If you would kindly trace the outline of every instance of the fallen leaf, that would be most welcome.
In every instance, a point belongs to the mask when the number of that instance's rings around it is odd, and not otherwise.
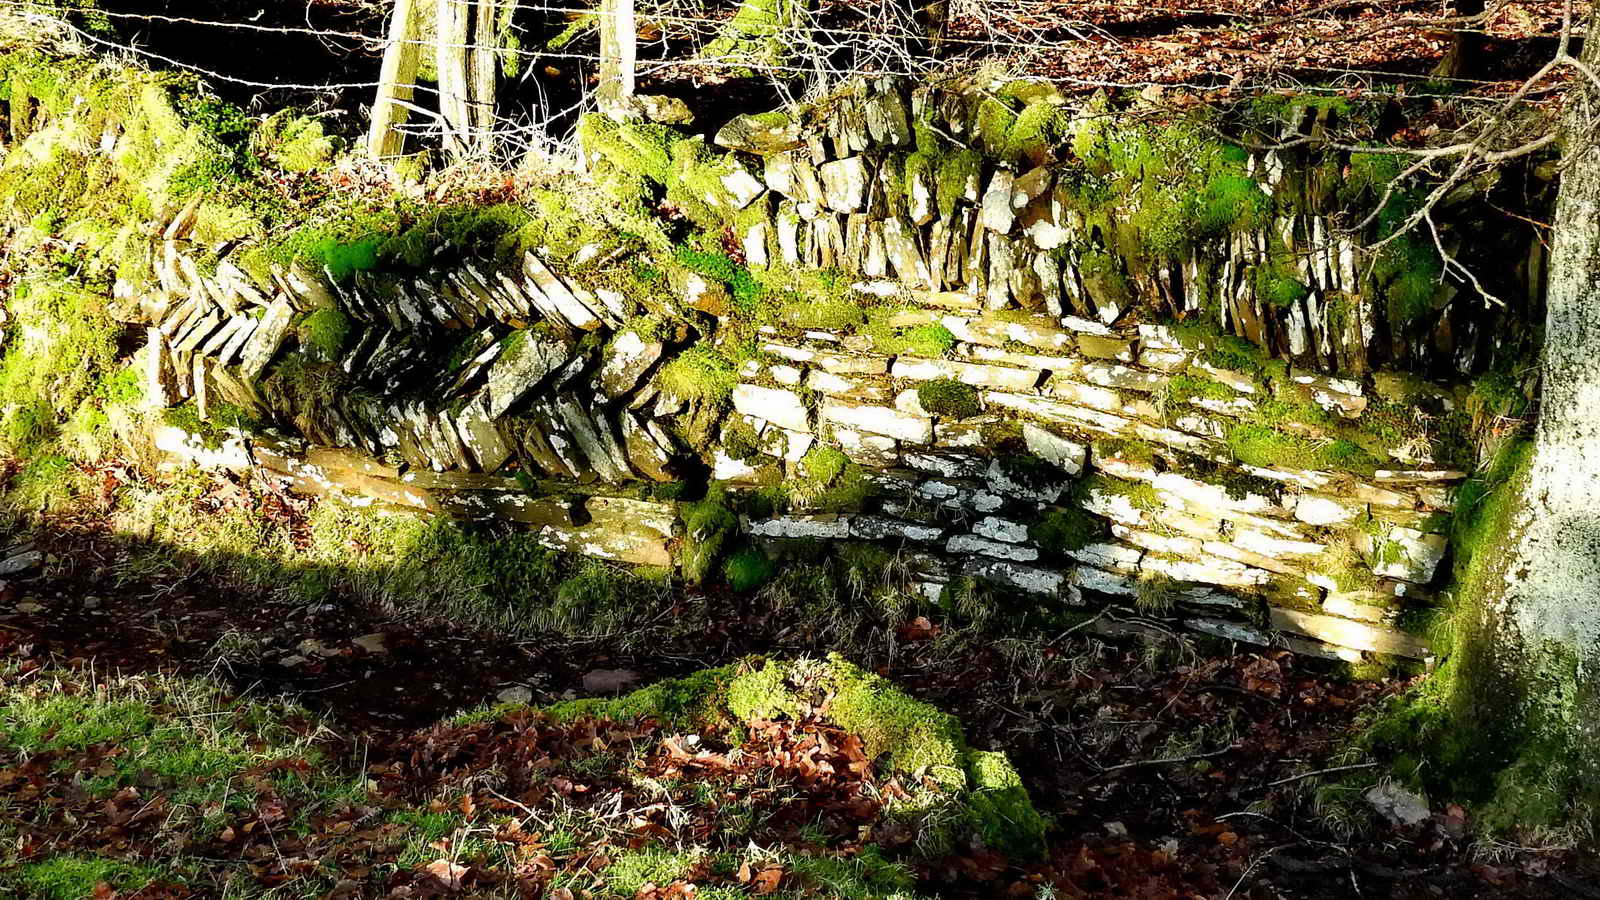
[[[448,889],[454,891],[458,891],[464,888],[464,880],[469,870],[467,867],[458,865],[446,859],[440,859],[426,865],[425,870]]]

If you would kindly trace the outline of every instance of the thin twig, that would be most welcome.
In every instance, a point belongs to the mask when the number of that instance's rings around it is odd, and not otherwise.
[[[1367,769],[1376,767],[1380,764],[1373,762],[1335,767],[1296,775],[1270,782],[1266,787],[1273,787],[1313,777],[1334,773]]]

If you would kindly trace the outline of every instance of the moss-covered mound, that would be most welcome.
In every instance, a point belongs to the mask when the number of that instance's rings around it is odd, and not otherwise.
[[[1033,806],[1017,772],[1003,753],[974,750],[967,745],[958,718],[906,694],[888,680],[862,670],[835,653],[824,660],[749,661],[657,683],[617,699],[575,699],[547,710],[558,721],[582,718],[621,720],[652,718],[686,730],[739,729],[764,720],[802,721],[813,718],[827,721],[860,738],[865,753],[887,778],[904,777],[910,789],[908,798],[890,802],[888,815],[907,821],[923,832],[918,845],[943,853],[962,837],[977,837],[986,846],[1015,856],[1032,857],[1042,852],[1045,822]]]

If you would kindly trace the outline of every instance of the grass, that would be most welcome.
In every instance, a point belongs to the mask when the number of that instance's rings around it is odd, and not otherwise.
[[[616,836],[603,809],[575,806],[556,793],[515,810],[493,811],[481,807],[495,793],[471,788],[473,775],[456,761],[417,762],[416,785],[429,785],[433,764],[448,780],[417,794],[383,787],[328,751],[330,734],[313,716],[289,704],[239,698],[211,679],[156,675],[92,677],[89,669],[22,669],[10,662],[0,672],[0,766],[46,765],[32,777],[51,806],[13,811],[41,844],[0,843],[0,890],[21,896],[83,900],[104,886],[123,892],[181,887],[204,896],[322,896],[341,878],[381,885],[396,877],[413,878],[442,858],[485,873],[520,871],[525,853],[497,836],[536,830],[539,850],[562,866],[556,885],[587,877],[585,848],[605,851],[596,896],[631,897],[648,883],[663,887],[687,877],[703,883],[699,895],[732,898],[747,894],[730,886],[742,864],[782,867],[786,891],[816,891],[865,900],[911,897],[916,885],[909,868],[868,843],[846,858],[810,847],[754,846],[741,838],[772,815],[772,810],[725,801],[723,792],[693,779],[640,780],[635,768],[652,742],[562,755],[535,783],[578,777],[598,786],[630,782],[680,814],[698,807],[715,810],[714,848],[663,840],[608,847]],[[629,723],[641,716],[660,717],[713,740],[743,741],[721,699],[757,690],[789,691],[781,674],[807,672],[836,680],[847,697],[868,688],[897,724],[883,725],[895,733],[936,713],[840,662],[705,671],[611,700],[575,701],[550,710],[556,721],[599,715]],[[160,804],[161,815],[126,828],[115,855],[100,851],[94,831],[43,825],[64,810],[92,829],[101,825],[99,806]],[[976,797],[1011,798],[1008,815],[1023,815],[1032,809],[1002,754],[990,754]],[[310,837],[322,857],[277,876],[272,848],[302,847]],[[528,713],[503,709],[462,718],[447,728],[505,728]],[[241,859],[216,847],[247,842],[267,855]],[[430,744],[462,737],[429,731]],[[447,781],[467,776],[465,791]],[[958,725],[944,740],[961,740]],[[475,812],[462,797],[479,797]]]
[[[82,900],[95,896],[98,886],[106,885],[114,890],[129,893],[139,891],[160,876],[160,870],[110,859],[79,856],[56,856],[46,860],[22,865],[13,876],[14,884],[26,891],[28,896],[45,900]]]

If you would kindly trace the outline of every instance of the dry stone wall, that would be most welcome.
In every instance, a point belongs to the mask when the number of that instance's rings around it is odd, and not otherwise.
[[[1369,654],[1427,659],[1427,642],[1398,626],[1407,609],[1430,603],[1448,547],[1444,533],[1462,471],[1430,459],[1426,446],[1348,440],[1375,410],[1406,402],[1439,418],[1458,413],[1463,392],[1370,370],[1382,341],[1356,249],[1315,212],[1276,219],[1262,233],[1317,242],[1294,263],[1307,292],[1286,306],[1259,296],[1253,271],[1272,251],[1262,234],[1228,234],[1156,268],[1122,268],[1116,287],[1084,261],[1102,239],[1070,205],[1053,166],[981,161],[953,197],[905,168],[917,121],[936,103],[950,134],[974,134],[969,102],[885,80],[838,100],[820,130],[787,118],[735,121],[716,140],[730,149],[703,201],[724,211],[746,266],[840,272],[855,303],[891,308],[874,330],[762,324],[752,332],[755,349],[693,391],[663,373],[694,354],[711,355],[738,330],[726,287],[701,273],[678,272],[670,300],[644,299],[589,275],[611,250],[586,246],[570,259],[529,251],[512,266],[463,263],[419,276],[362,272],[345,281],[301,263],[274,268],[267,284],[227,258],[203,268],[189,239],[193,208],[178,213],[156,241],[158,284],[117,286],[120,315],[147,330],[139,362],[155,405],[194,404],[201,423],[163,425],[157,443],[172,455],[208,466],[265,472],[303,490],[417,513],[521,523],[552,548],[633,564],[674,567],[708,540],[659,486],[707,478],[730,488],[742,538],[778,557],[807,542],[869,541],[901,550],[914,587],[936,601],[986,585],[1055,609],[1122,608],[1203,634],[1346,660]],[[1430,355],[1471,373],[1482,341],[1438,342],[1437,329],[1420,333]],[[1250,160],[1264,193],[1287,181],[1285,160],[1270,154]],[[639,327],[643,314],[697,321],[694,330]],[[318,316],[338,320],[338,341],[317,340]],[[933,347],[904,340],[919,329],[942,336]],[[273,428],[236,429],[238,411]],[[1289,402],[1303,414],[1283,423],[1271,418]],[[330,366],[342,374],[328,390],[316,378]]]

